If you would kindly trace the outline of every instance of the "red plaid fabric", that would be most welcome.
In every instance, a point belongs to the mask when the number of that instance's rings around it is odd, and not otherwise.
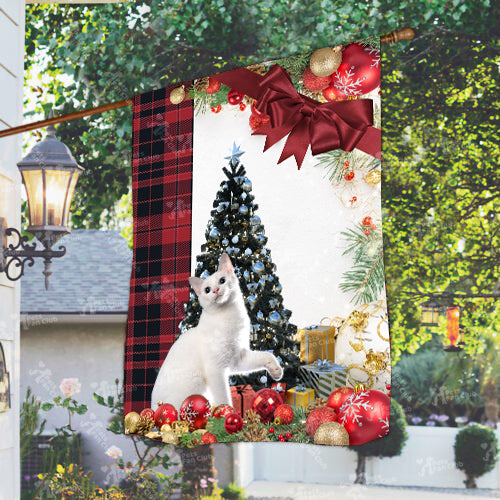
[[[185,99],[180,105],[172,105],[168,97],[173,87],[151,91],[135,97],[133,109],[133,146],[132,169],[134,246],[125,352],[124,377],[124,412],[139,411],[158,402],[150,402],[151,392],[159,369],[175,339],[179,323],[184,316],[183,304],[189,299],[189,285],[191,246],[192,162],[193,144],[193,101]]]

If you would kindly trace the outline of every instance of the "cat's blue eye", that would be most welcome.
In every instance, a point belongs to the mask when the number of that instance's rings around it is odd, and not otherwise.
[[[207,295],[210,291],[210,287],[206,287],[205,289],[205,293],[207,293]]]
[[[224,284],[226,280],[225,280],[224,276],[223,278],[221,278],[219,282],[220,284]]]

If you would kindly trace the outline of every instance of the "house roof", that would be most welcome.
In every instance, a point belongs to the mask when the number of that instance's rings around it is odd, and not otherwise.
[[[128,309],[132,253],[123,237],[117,231],[85,230],[75,230],[54,245],[54,250],[63,244],[67,250],[65,257],[52,259],[52,272],[49,283],[49,289],[45,291],[43,269],[43,259],[37,258],[33,267],[27,267],[21,281],[21,314],[84,314],[88,315],[103,314],[124,314]]]

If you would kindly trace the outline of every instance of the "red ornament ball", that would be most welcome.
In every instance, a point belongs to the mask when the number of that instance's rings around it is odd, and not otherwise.
[[[389,433],[390,404],[390,400],[388,396],[381,391],[373,390],[367,390],[353,393],[340,408],[338,422],[342,424],[349,434],[349,441],[350,445],[357,445],[365,443],[384,436]]]
[[[342,386],[334,390],[330,395],[327,401],[327,407],[331,408],[338,413],[339,409],[345,402],[355,391],[351,388],[346,386]]]
[[[244,96],[245,95],[241,93],[234,89],[231,89],[228,93],[227,99],[228,103],[232,105],[236,105],[240,104],[243,100]]]
[[[334,101],[345,100],[347,99],[347,95],[343,92],[341,91],[332,84],[330,84],[327,88],[323,89],[322,93],[325,98],[329,101]]]
[[[174,421],[178,420],[178,413],[174,406],[170,404],[161,404],[154,413],[154,417],[155,423],[158,428],[165,424],[170,424]]]
[[[286,439],[290,439],[291,437],[291,433],[287,432],[289,433],[286,433],[285,437]]]
[[[354,171],[351,170],[347,172],[344,175],[345,180],[350,181],[355,177]]]
[[[261,422],[265,423],[273,420],[275,411],[283,402],[281,395],[276,390],[265,388],[258,391],[254,396],[252,402],[251,407],[261,418]]]
[[[216,106],[211,108],[211,111],[216,114],[220,112],[222,108],[222,107],[220,104]]]
[[[263,115],[259,116],[252,114],[249,119],[249,124],[251,128],[254,132],[258,130],[262,126],[270,121],[270,117],[267,115]]]
[[[155,411],[150,408],[146,408],[142,410],[140,414],[140,417],[145,417],[149,419],[154,419],[155,417]]]
[[[308,66],[304,71],[302,76],[302,80],[305,88],[311,91],[319,91],[324,89],[329,86],[331,79],[331,75],[324,77],[319,77],[313,74],[310,68]]]
[[[345,48],[342,53],[342,61],[337,70],[332,76],[332,86],[341,93],[347,96],[353,96],[366,94],[378,87],[380,83],[380,50],[357,43],[352,43]]]
[[[218,442],[217,438],[214,434],[210,432],[205,432],[201,437],[201,441],[205,444],[209,444],[216,443]]]
[[[217,80],[212,77],[210,77],[209,80],[209,84],[206,90],[206,93],[209,94],[213,94],[217,92],[220,88],[221,87],[221,83]]]
[[[232,413],[234,413],[234,409],[229,405],[225,404],[221,404],[216,407],[213,411],[212,416],[219,419],[224,418],[228,415]]]
[[[370,230],[368,229],[364,231],[364,234],[367,236],[371,235],[370,234]]]
[[[280,418],[283,425],[288,425],[292,423],[294,416],[294,411],[292,407],[290,405],[286,404],[281,404],[281,405],[277,407],[274,413],[274,418]]]
[[[387,390],[391,390],[391,384],[387,384],[386,387]]]
[[[311,412],[307,417],[305,426],[307,434],[312,438],[314,438],[314,435],[318,427],[323,423],[328,422],[332,422],[337,421],[337,416],[336,412],[332,409],[327,407],[318,407]]]
[[[367,216],[363,218],[362,223],[363,226],[371,226],[372,224],[372,218],[369,216]]]
[[[188,422],[190,430],[200,429],[205,427],[208,418],[211,414],[211,407],[209,401],[204,396],[196,394],[197,395],[192,395],[185,399],[180,408],[179,415],[180,419]]]
[[[225,429],[228,434],[236,433],[242,430],[244,423],[242,418],[239,414],[235,413],[231,413],[230,415],[226,416],[224,424]]]
[[[241,103],[239,107],[240,111],[244,111],[246,108],[246,104],[242,103]]]
[[[269,430],[270,433],[274,433],[274,428],[272,427],[270,427]]]

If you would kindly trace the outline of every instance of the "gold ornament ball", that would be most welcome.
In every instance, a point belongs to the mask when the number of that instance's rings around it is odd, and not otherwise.
[[[172,104],[176,105],[181,103],[184,99],[186,94],[183,85],[172,90],[170,94],[170,100]]]
[[[160,429],[160,432],[165,433],[163,432],[171,431],[172,429],[172,427],[167,423],[165,424],[163,424]]]
[[[125,434],[131,434],[135,433],[137,429],[137,425],[140,418],[139,414],[135,412],[129,412],[125,417],[124,422],[125,430]]]
[[[164,443],[176,445],[179,441],[178,434],[172,431],[169,431],[162,433],[162,440]]]
[[[325,422],[319,426],[315,433],[314,438],[314,443],[317,444],[328,445],[345,446],[349,446],[349,434],[342,425],[337,422]]]
[[[342,60],[342,55],[339,48],[323,48],[313,52],[311,56],[309,65],[312,73],[318,77],[325,77],[334,73],[339,66]]]
[[[374,185],[378,184],[381,180],[381,172],[378,170],[371,170],[365,177],[365,182],[370,185]]]

